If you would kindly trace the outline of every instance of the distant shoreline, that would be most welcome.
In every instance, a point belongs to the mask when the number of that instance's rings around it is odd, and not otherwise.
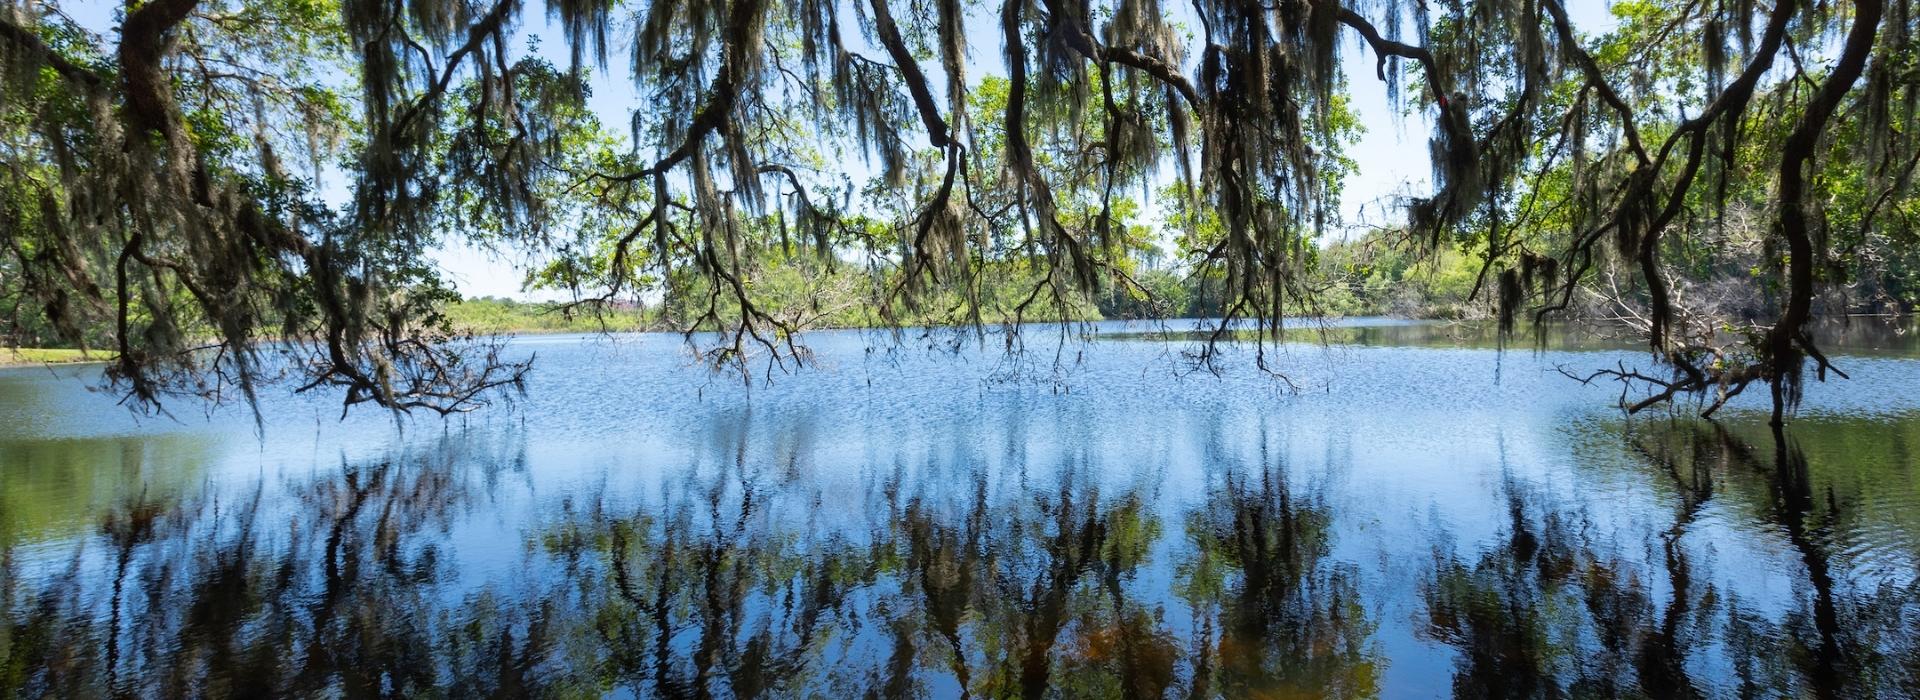
[[[112,353],[100,351],[86,352],[76,349],[48,348],[0,348],[0,369],[50,365],[101,364],[110,361],[113,357]]]

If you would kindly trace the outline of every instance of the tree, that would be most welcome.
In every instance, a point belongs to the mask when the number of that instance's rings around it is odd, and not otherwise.
[[[450,74],[400,106],[385,101],[390,85],[367,84],[368,131],[353,130],[346,97],[327,85],[330,70],[377,65],[380,57],[349,58],[351,31],[367,18],[313,1],[205,4],[191,0],[162,0],[126,6],[115,45],[101,45],[54,7],[10,4],[0,10],[0,47],[5,77],[0,220],[4,221],[8,295],[38,306],[61,340],[85,345],[91,328],[103,327],[116,356],[107,376],[136,403],[155,408],[164,396],[181,393],[219,397],[236,388],[251,401],[257,377],[290,373],[300,389],[342,387],[346,405],[371,402],[397,409],[461,410],[491,390],[518,384],[527,367],[498,361],[489,348],[449,341],[433,308],[448,292],[420,259],[438,180],[387,181],[421,146],[397,141],[428,138],[439,111],[451,107]],[[316,164],[330,156],[341,137],[364,138],[354,208],[338,213],[312,200],[310,185],[287,171],[281,153],[295,153]],[[509,111],[482,98],[474,111],[484,115]],[[514,152],[505,148],[489,161],[510,169]]]
[[[1871,241],[1910,221],[1916,20],[1910,1],[1644,0],[1620,4],[1614,32],[1585,37],[1559,0],[1400,2],[1195,0],[1190,10],[1150,0],[1009,0],[999,3],[790,0],[548,1],[571,60],[564,71],[512,48],[516,28],[538,10],[518,0],[156,0],[129,3],[113,40],[89,36],[54,5],[12,1],[0,15],[0,52],[9,81],[4,106],[6,293],[32,302],[69,343],[110,320],[115,382],[144,404],[170,391],[252,390],[263,346],[289,354],[304,386],[345,386],[348,403],[461,410],[525,371],[445,332],[433,309],[444,288],[418,254],[444,236],[468,236],[546,252],[543,280],[575,290],[584,310],[629,295],[707,290],[695,325],[724,332],[716,361],[805,361],[795,322],[754,303],[751,222],[772,214],[783,248],[802,240],[825,265],[860,260],[882,318],[903,319],[932,297],[962,299],[958,321],[978,324],[983,275],[1034,275],[1028,304],[1153,294],[1134,277],[1125,192],[1166,190],[1168,165],[1186,223],[1180,267],[1218,281],[1222,329],[1243,321],[1276,335],[1290,310],[1312,307],[1315,239],[1333,223],[1352,129],[1339,57],[1352,43],[1378,58],[1377,77],[1432,127],[1435,191],[1406,203],[1409,239],[1472,250],[1483,264],[1472,296],[1492,296],[1502,320],[1559,313],[1604,270],[1622,268],[1638,283],[1648,345],[1669,375],[1620,368],[1609,376],[1653,388],[1635,410],[1691,394],[1714,394],[1706,413],[1757,381],[1773,389],[1776,419],[1797,401],[1805,363],[1833,371],[1808,326],[1837,241]],[[1724,219],[1729,205],[1763,204],[1780,309],[1772,323],[1739,330],[1674,296],[1670,255]],[[625,53],[639,94],[625,150],[583,109],[586,70]],[[280,165],[281,152],[318,162],[339,154],[353,182],[348,203],[330,208]],[[970,81],[969,27],[1000,36],[1004,76]],[[862,185],[841,162],[864,156],[878,173]],[[338,151],[313,135],[332,128],[347,145]]]

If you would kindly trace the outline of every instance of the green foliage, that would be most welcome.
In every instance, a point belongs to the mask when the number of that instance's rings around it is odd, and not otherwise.
[[[614,332],[646,329],[645,317],[639,309],[609,310],[597,316],[570,313],[565,304],[553,303],[525,302],[495,297],[467,298],[447,304],[442,309],[448,323],[458,331],[485,334]]]
[[[1761,381],[1796,392],[1803,358],[1826,364],[1808,327],[1818,295],[1827,311],[1909,310],[1920,292],[1914,241],[1920,17],[1909,0],[1833,3],[1622,1],[1607,33],[1576,26],[1562,0],[1333,2],[1012,0],[987,9],[952,0],[695,0],[669,3],[490,0],[154,0],[128,4],[105,37],[77,28],[54,2],[0,2],[0,306],[11,343],[112,349],[111,382],[143,407],[175,394],[253,396],[254,380],[279,375],[393,409],[467,410],[525,374],[453,329],[546,323],[446,308],[455,297],[425,254],[437,245],[474,245],[528,260],[527,286],[562,293],[585,316],[649,302],[661,327],[709,330],[709,361],[802,363],[808,327],[1204,315],[1271,331],[1298,314],[1388,313],[1458,317],[1577,313],[1633,320],[1690,392]],[[1372,58],[1393,102],[1430,128],[1433,191],[1406,199],[1407,225],[1332,243],[1347,179],[1363,169],[1345,150],[1360,132],[1341,55],[1358,48]],[[592,66],[631,80],[639,100],[616,128],[588,110]],[[543,61],[522,34],[540,13],[560,27],[568,65]],[[314,186],[333,163],[351,180],[348,201],[320,201]],[[1727,355],[1729,337],[1754,364],[1702,372],[1688,358]],[[981,34],[997,37],[1001,60],[967,55]]]
[[[1422,253],[1396,241],[1394,235],[1375,232],[1350,241],[1335,242],[1322,251],[1322,267],[1328,284],[1319,299],[1330,309],[1349,315],[1380,315],[1418,318],[1487,319],[1492,311],[1482,289],[1480,295],[1474,295],[1481,268],[1480,262],[1458,248],[1448,247],[1432,253]]]

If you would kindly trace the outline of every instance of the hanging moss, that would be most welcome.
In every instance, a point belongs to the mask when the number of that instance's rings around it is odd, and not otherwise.
[[[1314,309],[1316,241],[1339,222],[1350,79],[1373,78],[1429,127],[1432,191],[1405,197],[1405,234],[1431,252],[1463,247],[1477,254],[1503,328],[1565,309],[1604,271],[1631,277],[1651,349],[1690,393],[1750,377],[1775,385],[1790,408],[1803,356],[1827,369],[1803,312],[1838,245],[1829,223],[1803,212],[1837,122],[1859,117],[1843,140],[1860,172],[1847,219],[1870,231],[1887,202],[1909,197],[1916,158],[1913,1],[1638,3],[1620,9],[1620,29],[1598,36],[1576,27],[1562,1],[1198,0],[1189,9],[1151,0],[1007,0],[984,14],[953,0],[650,0],[344,0],[328,3],[153,0],[130,7],[111,37],[89,37],[48,2],[0,3],[0,218],[7,226],[0,288],[72,344],[100,341],[118,354],[110,380],[142,406],[174,394],[248,396],[267,378],[341,388],[348,402],[461,411],[518,384],[526,368],[446,331],[435,304],[450,294],[421,256],[448,240],[507,248],[536,258],[532,281],[573,291],[583,311],[644,295],[705,302],[684,328],[722,331],[706,356],[743,373],[806,360],[799,322],[753,305],[759,220],[777,220],[782,256],[800,242],[828,265],[857,264],[869,271],[871,304],[888,319],[937,299],[961,299],[951,318],[979,323],[983,270],[1018,269],[1038,280],[1010,311],[1149,291],[1136,282],[1129,190],[1150,190],[1171,163],[1188,270],[1219,283],[1222,328],[1245,321],[1276,337],[1289,310]],[[1759,187],[1778,192],[1772,248],[1784,252],[1785,314],[1765,333],[1767,366],[1709,370],[1687,358],[1726,355],[1717,327],[1670,279],[1670,241]],[[627,125],[600,125],[585,107],[591,70],[630,77],[640,98]],[[527,54],[524,23],[539,15],[559,26],[569,65],[557,68]],[[970,76],[967,37],[997,21],[1003,78]],[[352,200],[336,208],[315,200],[311,184],[331,161],[348,162]],[[1342,75],[1344,51],[1376,58],[1374,76]],[[851,183],[844,160],[865,158],[880,177]],[[1805,54],[1833,57],[1832,65],[1808,69]],[[1755,141],[1784,147],[1755,156]]]

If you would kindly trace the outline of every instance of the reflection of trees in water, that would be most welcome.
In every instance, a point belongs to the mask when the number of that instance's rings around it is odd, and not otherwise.
[[[1364,694],[1376,674],[1364,641],[1370,628],[1346,575],[1324,564],[1329,516],[1320,498],[1296,491],[1277,468],[1230,468],[1198,509],[1182,515],[1187,539],[1168,541],[1155,495],[1138,488],[1103,488],[1078,460],[997,480],[980,467],[941,465],[960,478],[882,476],[862,494],[806,495],[787,459],[754,467],[740,450],[732,464],[681,471],[643,503],[606,498],[555,506],[529,528],[520,571],[477,588],[452,562],[463,514],[487,511],[492,479],[473,465],[514,463],[511,455],[458,453],[451,444],[427,457],[353,466],[279,492],[129,502],[105,518],[87,549],[53,573],[24,574],[12,550],[5,554],[0,687],[33,695],[144,696],[596,694],[613,691],[668,697],[828,695],[894,697],[957,693],[979,697],[1233,695],[1337,687]],[[1196,621],[1169,622],[1163,586],[1179,585]]]
[[[1187,534],[1195,549],[1182,590],[1201,622],[1200,642],[1195,653],[1194,694],[1234,697],[1317,697],[1368,696],[1376,693],[1380,667],[1369,639],[1373,628],[1355,588],[1353,571],[1324,562],[1330,543],[1331,512],[1321,495],[1296,489],[1282,465],[1262,465],[1254,470],[1227,468],[1204,507],[1188,515]]]
[[[602,502],[580,512],[570,511],[542,537],[542,551],[558,558],[568,597],[551,605],[575,615],[576,638],[561,663],[593,684],[670,697],[749,696],[796,693],[820,668],[818,659],[833,643],[837,631],[856,633],[861,622],[846,611],[850,594],[871,586],[883,561],[873,548],[842,539],[805,543],[760,511],[769,496],[743,466],[718,475],[704,485],[692,477],[663,494],[660,505],[624,515]]]
[[[34,696],[85,697],[120,695],[136,697],[431,694],[442,691],[463,697],[527,687],[527,673],[546,652],[542,617],[509,605],[443,599],[437,585],[450,577],[436,565],[431,533],[445,526],[460,501],[470,495],[454,466],[477,458],[457,451],[441,451],[428,457],[344,468],[340,476],[297,487],[286,511],[267,508],[261,493],[167,501],[132,499],[102,518],[99,533],[110,572],[90,571],[84,546],[63,571],[29,582],[11,553],[0,592],[7,620],[0,642],[0,689]]]
[[[1422,592],[1427,611],[1425,635],[1455,647],[1459,653],[1452,685],[1456,697],[1556,697],[1577,690],[1604,693],[1638,642],[1630,633],[1635,623],[1649,614],[1651,602],[1640,593],[1640,580],[1579,540],[1584,528],[1565,514],[1540,509],[1526,489],[1510,480],[1506,484],[1511,523],[1503,542],[1469,563],[1443,552],[1435,573]],[[1574,648],[1593,639],[1609,653],[1585,655]]]
[[[950,493],[936,487],[921,495],[904,494],[897,480],[879,486],[870,532],[817,536],[755,510],[768,507],[752,473],[742,467],[703,484],[679,484],[655,506],[629,516],[610,516],[603,505],[565,521],[545,542],[571,562],[568,579],[582,582],[582,608],[596,621],[598,636],[585,649],[604,658],[573,665],[607,668],[611,682],[648,695],[683,696],[825,693],[896,697],[924,695],[951,682],[960,692],[988,696],[1037,696],[1056,686],[1089,692],[1158,697],[1171,679],[1172,653],[1146,648],[1168,635],[1124,588],[1158,531],[1141,500],[1129,497],[1108,505],[1074,468],[1063,469],[1058,484],[990,501],[984,474]]]
[[[1503,486],[1512,520],[1501,544],[1467,561],[1442,549],[1434,575],[1424,588],[1425,635],[1456,648],[1455,695],[1480,697],[1547,697],[1569,695],[1643,695],[1656,697],[1813,695],[1823,697],[1908,696],[1920,691],[1920,627],[1912,621],[1920,600],[1917,584],[1884,584],[1849,595],[1836,590],[1834,565],[1820,532],[1847,506],[1828,498],[1824,515],[1817,515],[1805,454],[1790,437],[1775,434],[1770,455],[1715,423],[1646,424],[1625,437],[1634,456],[1672,485],[1674,508],[1666,526],[1654,534],[1653,555],[1644,564],[1626,560],[1617,543],[1600,540],[1585,513],[1560,509],[1544,494],[1510,480]],[[1759,482],[1768,500],[1764,521],[1798,556],[1794,597],[1786,610],[1761,610],[1695,573],[1695,557],[1685,540],[1708,503],[1740,481]]]
[[[527,528],[510,575],[466,576],[455,555],[504,543],[476,542],[460,528],[494,519],[496,470],[518,468],[514,449],[463,452],[458,438],[425,455],[352,466],[283,489],[186,497],[161,492],[133,496],[101,518],[79,554],[51,565],[26,549],[0,552],[0,689],[9,694],[91,696],[609,693],[678,697],[829,695],[854,696],[1100,697],[1367,695],[1377,692],[1381,667],[1354,568],[1329,561],[1334,515],[1324,496],[1272,461],[1213,454],[1204,498],[1185,511],[1162,504],[1153,486],[1114,487],[1080,459],[994,475],[981,461],[950,456],[922,471],[874,475],[853,493],[822,493],[787,452],[756,461],[741,444],[728,464],[686,467],[639,501],[608,497],[555,505]],[[1853,502],[1820,490],[1795,442],[1756,445],[1709,424],[1644,424],[1625,436],[1639,464],[1673,498],[1646,543],[1610,541],[1585,513],[1512,479],[1501,488],[1510,522],[1496,546],[1464,557],[1443,547],[1422,590],[1421,634],[1457,650],[1453,690],[1464,696],[1912,695],[1920,692],[1920,637],[1913,622],[1920,600],[1913,583],[1863,584],[1829,543]],[[1701,531],[1723,512],[1763,516],[1759,534],[1787,553],[1796,596],[1783,607],[1744,597],[1726,583],[1749,563],[1710,560]]]
[[[90,516],[130,498],[171,498],[193,486],[202,476],[205,465],[216,460],[217,446],[205,435],[175,434],[160,436],[87,438],[83,439],[24,439],[0,437],[0,546],[72,537],[88,528]]]
[[[1070,461],[996,484],[982,468],[933,470],[958,479],[883,477],[863,499],[815,499],[800,519],[779,510],[765,481],[783,480],[783,470],[769,467],[764,475],[742,463],[677,482],[654,503],[620,516],[604,503],[567,515],[543,540],[582,594],[576,606],[594,621],[592,637],[576,647],[592,658],[568,657],[570,667],[603,669],[607,685],[660,696],[833,694],[902,697],[949,693],[986,697],[1078,696],[1148,698],[1175,695],[1230,696],[1256,690],[1371,689],[1374,671],[1363,646],[1369,627],[1346,578],[1324,567],[1327,515],[1318,499],[1296,498],[1278,471],[1233,472],[1202,508],[1186,517],[1196,553],[1179,555],[1182,583],[1201,621],[1187,645],[1166,618],[1158,590],[1142,597],[1138,581],[1163,543],[1163,525],[1150,494],[1133,489],[1105,490],[1082,463]],[[833,534],[815,531],[821,510],[841,510],[864,502],[867,530]]]

